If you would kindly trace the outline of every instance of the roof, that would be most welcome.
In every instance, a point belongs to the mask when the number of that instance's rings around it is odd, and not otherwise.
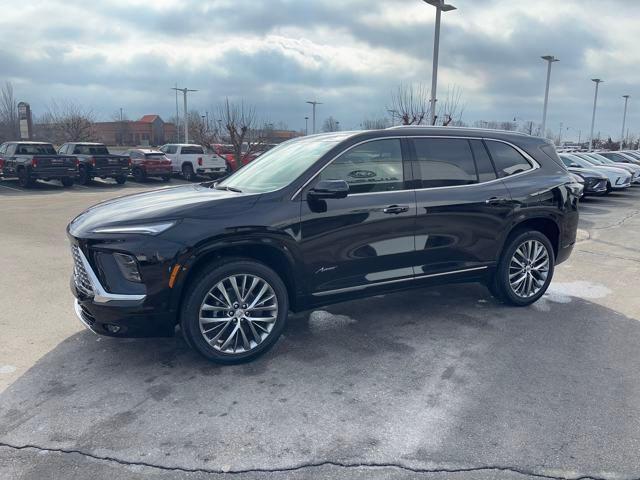
[[[158,119],[162,120],[159,115],[152,114],[148,114],[143,116],[139,119],[139,122],[146,123],[153,123],[156,119],[160,118]]]
[[[157,149],[153,148],[133,148],[128,151],[134,151],[147,154],[148,153],[154,153],[163,154],[163,152]]]

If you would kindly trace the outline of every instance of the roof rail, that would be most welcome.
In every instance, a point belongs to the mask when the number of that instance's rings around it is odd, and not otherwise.
[[[441,129],[455,129],[471,131],[494,132],[505,133],[519,135],[528,137],[533,136],[523,132],[512,130],[493,129],[487,128],[473,127],[451,126],[441,126],[419,125],[399,125],[395,126],[389,127],[386,129],[388,130],[411,128],[418,128]]]

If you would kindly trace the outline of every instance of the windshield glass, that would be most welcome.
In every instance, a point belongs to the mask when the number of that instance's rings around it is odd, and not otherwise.
[[[348,138],[350,134],[341,133],[329,135],[307,137],[287,142],[265,153],[217,185],[221,187],[227,187],[250,193],[263,193],[277,190],[289,184],[297,178],[322,156],[344,139]]]
[[[109,155],[109,151],[105,146],[101,145],[76,145],[74,152],[75,154],[86,155]]]

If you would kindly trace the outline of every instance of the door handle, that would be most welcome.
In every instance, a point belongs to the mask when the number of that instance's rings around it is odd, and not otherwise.
[[[485,204],[490,205],[502,204],[507,202],[510,200],[504,197],[492,197],[486,200],[485,199]]]
[[[403,205],[391,205],[383,209],[384,214],[398,214],[406,212],[410,211],[409,210],[409,206]]]

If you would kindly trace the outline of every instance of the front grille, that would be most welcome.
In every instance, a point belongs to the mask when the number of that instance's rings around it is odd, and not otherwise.
[[[594,187],[596,189],[602,189],[606,188],[607,180],[606,180],[602,179],[604,180],[599,180]]]
[[[83,320],[89,324],[90,326],[94,325],[96,321],[92,314],[83,306],[80,307],[80,312]]]
[[[93,295],[94,293],[93,287],[83,262],[81,253],[78,245],[72,245],[72,255],[74,262],[74,281],[76,288],[86,295]]]

